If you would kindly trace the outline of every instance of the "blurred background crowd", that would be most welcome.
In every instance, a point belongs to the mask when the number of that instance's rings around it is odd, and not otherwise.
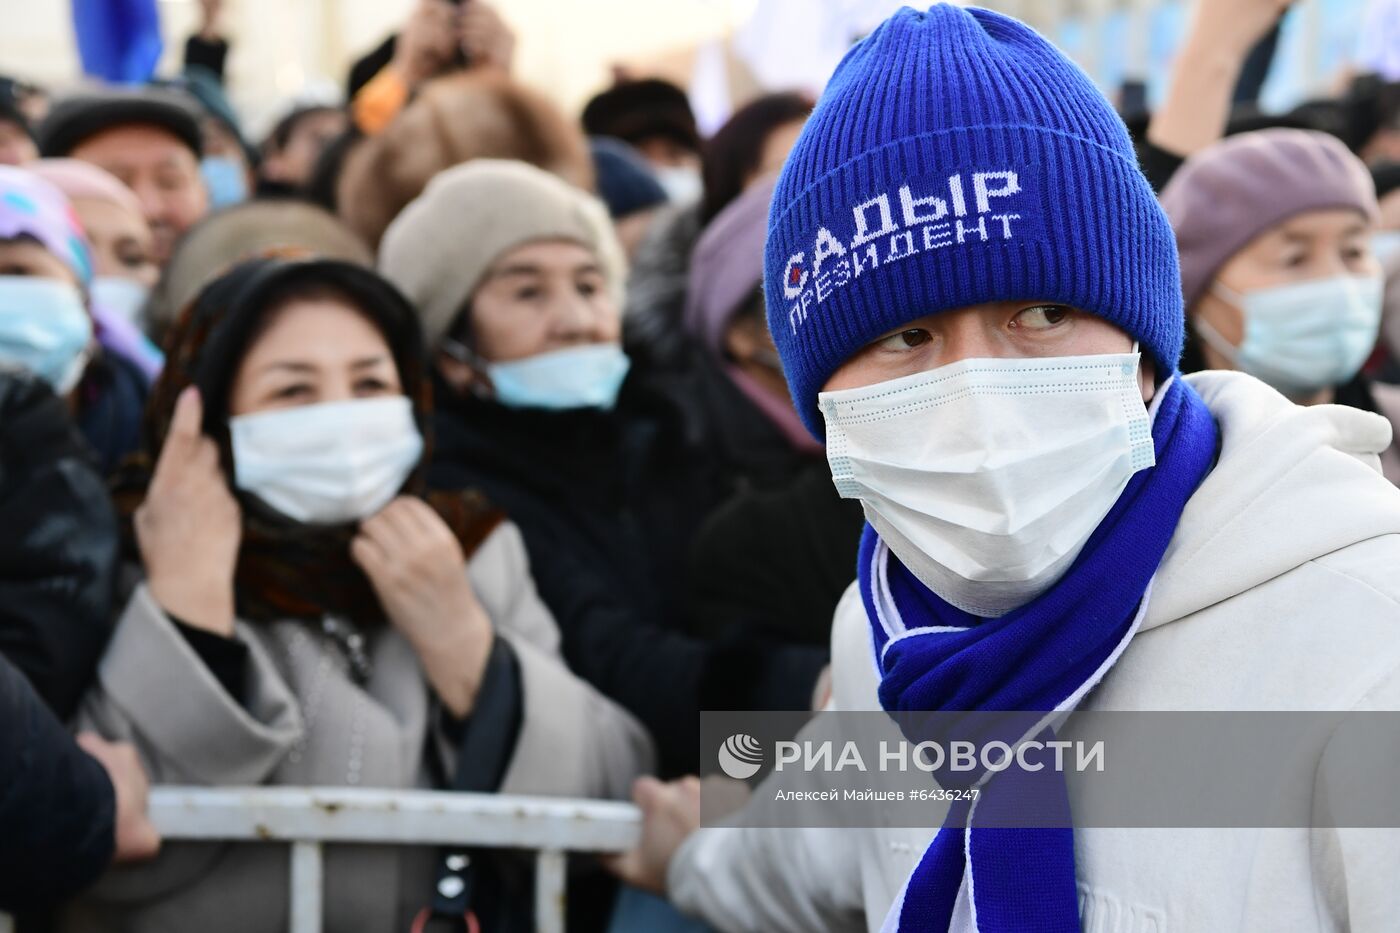
[[[794,411],[764,314],[762,250],[775,178],[840,55],[899,4],[845,0],[398,0],[88,0],[28,5],[10,0],[0,45],[0,722],[0,904],[37,929],[278,929],[286,911],[285,852],[159,844],[139,805],[146,783],[367,785],[626,798],[637,775],[695,772],[700,709],[817,709],[825,702],[831,613],[851,580],[863,513],[833,489],[823,450]],[[1333,402],[1380,412],[1400,427],[1400,6],[1395,0],[1020,0],[988,5],[1027,20],[1076,58],[1117,105],[1179,237],[1190,334],[1182,369],[1241,368],[1302,404]],[[438,855],[348,847],[327,861],[328,930],[398,929],[432,900]],[[571,929],[686,930],[688,921],[580,864]],[[528,927],[529,873],[506,858],[485,864],[444,914],[469,906],[492,930]],[[1392,446],[1384,467],[1400,483],[1400,455]]]

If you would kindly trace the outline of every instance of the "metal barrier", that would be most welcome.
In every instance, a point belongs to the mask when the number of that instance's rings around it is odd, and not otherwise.
[[[252,787],[248,788],[193,788],[164,786],[151,791],[150,816],[166,841],[287,841],[291,846],[289,933],[320,933],[322,912],[322,848],[326,843],[367,843],[409,846],[462,846],[536,850],[535,915],[539,933],[564,933],[566,853],[571,851],[603,853],[624,851],[634,845],[640,829],[640,812],[631,804],[591,800],[439,792],[333,788]],[[0,933],[8,933],[8,920],[0,914]]]

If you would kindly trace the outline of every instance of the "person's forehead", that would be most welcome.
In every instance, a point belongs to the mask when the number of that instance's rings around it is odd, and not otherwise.
[[[21,263],[47,269],[60,270],[72,276],[63,260],[38,241],[27,236],[8,239],[0,239],[0,260],[11,263]]]
[[[76,197],[71,202],[77,214],[89,233],[111,230],[125,234],[129,232],[139,234],[147,231],[143,218],[116,202],[100,198]]]
[[[542,240],[527,243],[506,251],[493,262],[492,275],[501,275],[512,271],[529,268],[545,271],[563,268],[570,270],[581,267],[598,267],[598,261],[594,252],[585,245],[569,240]]]
[[[73,148],[72,156],[90,161],[100,161],[104,164],[134,165],[143,163],[166,162],[178,164],[195,161],[195,156],[180,138],[161,126],[145,123],[131,123],[105,128],[84,139]]]
[[[221,121],[211,116],[201,121],[201,126],[205,153],[218,155],[231,154],[242,154],[242,142],[232,130]]]
[[[35,238],[27,234],[23,234],[13,237],[0,237],[0,251],[12,257],[19,255],[34,254],[52,255],[48,248]]]
[[[332,109],[312,111],[306,114],[297,120],[292,129],[291,136],[310,136],[328,132],[336,132],[348,124],[348,118],[343,112]]]
[[[274,359],[339,359],[349,353],[357,354],[357,358],[377,354],[388,355],[388,339],[367,313],[337,297],[294,298],[269,312],[259,336],[248,348],[244,358],[260,365]]]
[[[1371,224],[1368,218],[1359,211],[1349,208],[1329,208],[1309,211],[1294,215],[1266,230],[1248,244],[1241,252],[1245,253],[1269,251],[1286,245],[1328,242],[1341,238],[1362,235],[1370,230]]]

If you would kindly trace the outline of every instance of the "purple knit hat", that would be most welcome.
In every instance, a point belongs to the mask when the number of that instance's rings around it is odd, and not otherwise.
[[[1278,128],[1245,133],[1222,140],[1188,159],[1162,192],[1161,201],[1177,237],[1184,297],[1188,308],[1206,291],[1219,269],[1258,235],[1298,214],[1314,210],[1353,208],[1374,222],[1379,217],[1374,185],[1365,165],[1332,135],[1314,131]]]
[[[29,171],[8,166],[0,166],[0,239],[11,239],[27,235],[37,241],[71,268],[82,287],[86,288],[92,277],[92,263],[89,249],[82,226],[66,196],[50,182]]]
[[[722,357],[724,334],[727,326],[746,300],[762,283],[768,214],[777,179],[776,175],[755,182],[708,224],[692,252],[684,318],[684,329],[713,353]]]

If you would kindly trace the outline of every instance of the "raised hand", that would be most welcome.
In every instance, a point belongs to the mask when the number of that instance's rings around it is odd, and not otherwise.
[[[134,525],[150,591],[157,603],[168,613],[189,624],[228,637],[234,630],[233,580],[241,537],[241,511],[223,475],[216,443],[202,433],[202,404],[198,391],[191,386],[180,395],[146,498],[135,514]]]
[[[1146,136],[1160,149],[1183,158],[1202,150],[1222,137],[1227,123],[1234,88],[1249,52],[1295,0],[1196,0],[1186,34],[1177,53],[1166,98],[1153,117]]]
[[[495,69],[503,73],[509,73],[513,60],[516,38],[514,33],[492,6],[479,0],[472,0],[463,7],[458,24],[459,44],[470,67]]]
[[[457,8],[444,0],[419,0],[398,35],[391,65],[410,89],[442,72],[451,62],[456,43]]]
[[[361,524],[360,534],[352,542],[351,555],[368,577],[389,620],[413,645],[438,696],[459,719],[467,716],[472,708],[494,637],[491,624],[468,579],[465,559],[458,541],[441,517],[419,498],[401,496]]]

